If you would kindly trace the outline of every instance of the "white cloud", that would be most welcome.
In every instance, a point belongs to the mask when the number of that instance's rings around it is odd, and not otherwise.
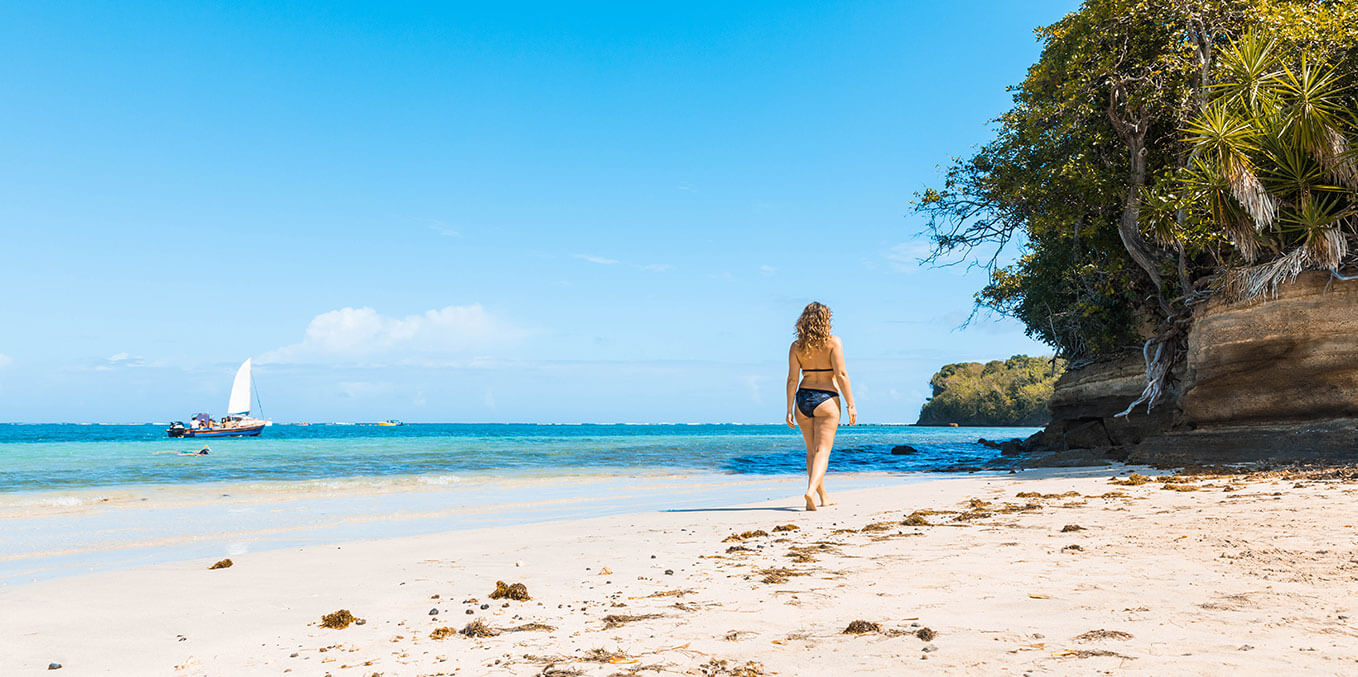
[[[0,368],[3,368],[13,363],[13,358],[5,354],[0,353]]]
[[[144,358],[140,356],[133,356],[126,352],[119,352],[108,357],[101,363],[97,364],[92,368],[96,371],[108,371],[119,368],[159,367],[162,364],[149,362]]]
[[[895,245],[884,254],[893,269],[899,272],[916,272],[921,268],[920,260],[926,258],[932,250],[927,242],[909,241]]]
[[[529,335],[528,331],[511,326],[489,314],[479,303],[462,306],[451,306],[401,318],[384,316],[371,307],[355,308],[348,307],[319,314],[311,320],[301,342],[277,349],[260,356],[260,363],[327,362],[397,356],[401,357],[446,355],[475,350],[482,350],[513,343]]]
[[[759,270],[765,275],[772,275],[777,272],[777,268],[773,266],[767,265],[760,265]]]
[[[639,266],[640,269],[652,272],[667,272],[675,270],[675,266],[668,264],[650,264]]]
[[[574,254],[572,257],[594,263],[604,265],[614,265],[620,262],[617,260],[598,256],[583,254]]]

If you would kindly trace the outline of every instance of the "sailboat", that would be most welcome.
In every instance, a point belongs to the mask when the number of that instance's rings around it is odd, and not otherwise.
[[[247,358],[237,370],[229,397],[226,413],[220,421],[214,420],[208,413],[199,413],[193,417],[191,426],[179,421],[173,422],[167,430],[169,437],[221,437],[258,436],[271,422],[250,416],[251,410],[252,376],[252,360]]]

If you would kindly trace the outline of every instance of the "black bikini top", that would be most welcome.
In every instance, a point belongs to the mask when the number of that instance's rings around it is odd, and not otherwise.
[[[833,368],[811,369],[803,368],[802,371],[805,372],[826,372],[833,371]]]

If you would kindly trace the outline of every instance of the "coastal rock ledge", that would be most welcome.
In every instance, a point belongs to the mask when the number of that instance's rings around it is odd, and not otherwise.
[[[1211,302],[1199,308],[1189,337],[1186,360],[1165,400],[1148,415],[1142,407],[1128,417],[1114,417],[1144,389],[1144,364],[1139,354],[1068,370],[1056,384],[1050,406],[1053,420],[1027,447],[1041,449],[1054,464],[1070,465],[1079,449],[1089,461],[1112,460],[1159,464],[1254,462],[1265,461],[1358,461],[1358,336],[1358,281],[1341,281],[1321,272],[1306,272],[1271,296],[1248,303]],[[1024,464],[1046,465],[1041,454],[1030,454]]]

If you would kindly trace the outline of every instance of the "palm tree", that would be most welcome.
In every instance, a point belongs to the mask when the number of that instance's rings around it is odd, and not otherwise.
[[[1284,59],[1272,40],[1253,32],[1224,50],[1212,101],[1185,127],[1191,157],[1175,182],[1177,191],[1150,195],[1147,222],[1158,239],[1213,250],[1227,242],[1241,259],[1235,266],[1213,251],[1228,269],[1221,288],[1234,298],[1248,298],[1272,290],[1307,269],[1328,270],[1336,276],[1349,251],[1348,237],[1355,233],[1355,191],[1358,187],[1358,161],[1353,140],[1358,129],[1350,112],[1354,100],[1332,66],[1302,57],[1291,63]]]

